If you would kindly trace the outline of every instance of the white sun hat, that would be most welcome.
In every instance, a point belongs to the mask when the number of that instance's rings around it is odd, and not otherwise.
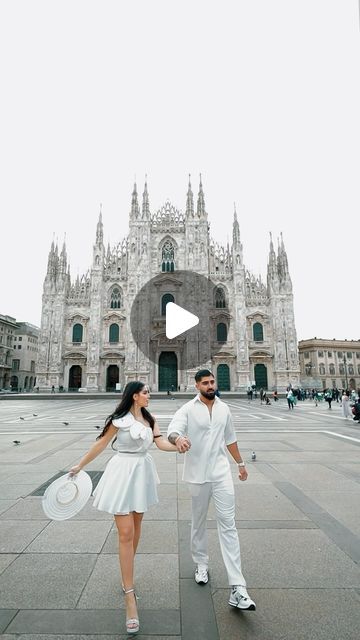
[[[71,478],[68,473],[64,475],[52,482],[47,488],[43,496],[42,503],[43,509],[47,517],[53,520],[65,520],[70,518],[80,512],[87,502],[92,492],[92,482],[90,477],[85,471],[81,470]]]

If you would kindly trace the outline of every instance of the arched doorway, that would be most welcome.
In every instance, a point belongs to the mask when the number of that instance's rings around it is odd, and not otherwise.
[[[161,352],[159,359],[159,386],[158,384],[159,391],[166,391],[177,390],[178,385],[177,376],[177,357],[175,352]]]
[[[82,369],[80,365],[72,365],[69,371],[69,386],[68,384],[69,391],[77,391],[82,385],[81,386],[82,376]]]
[[[24,390],[28,390],[28,382],[29,378],[30,377],[26,376],[24,382]]]
[[[228,365],[226,364],[220,364],[217,368],[217,384],[219,391],[230,391],[230,370]]]
[[[14,375],[12,377],[11,375],[11,380],[10,382],[12,390],[18,390],[18,377]]]
[[[254,368],[255,382],[257,390],[263,388],[261,389],[267,390],[268,386],[267,369],[265,365],[263,364],[256,364]]]
[[[108,392],[115,391],[116,389],[116,385],[119,381],[119,367],[116,365],[109,365],[107,369],[106,382],[106,391]]]

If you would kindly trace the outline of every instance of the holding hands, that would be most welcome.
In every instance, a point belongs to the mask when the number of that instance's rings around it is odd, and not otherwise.
[[[179,453],[184,453],[190,449],[191,445],[191,443],[188,437],[179,435],[175,440],[174,444],[175,444]]]

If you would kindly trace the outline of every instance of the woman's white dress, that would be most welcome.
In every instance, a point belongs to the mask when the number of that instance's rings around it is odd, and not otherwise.
[[[115,514],[125,515],[134,511],[141,513],[147,511],[150,506],[158,503],[157,486],[159,480],[154,462],[148,451],[153,442],[153,433],[151,428],[136,420],[130,412],[123,417],[112,421],[113,425],[118,429],[117,438],[115,445],[117,452],[109,461],[94,492],[94,499],[93,506],[100,510]]]

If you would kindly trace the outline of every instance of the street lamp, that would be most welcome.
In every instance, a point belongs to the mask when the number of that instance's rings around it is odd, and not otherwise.
[[[346,357],[344,353],[343,360],[345,371],[345,376],[346,386],[346,390],[348,390],[348,383],[347,366]]]

